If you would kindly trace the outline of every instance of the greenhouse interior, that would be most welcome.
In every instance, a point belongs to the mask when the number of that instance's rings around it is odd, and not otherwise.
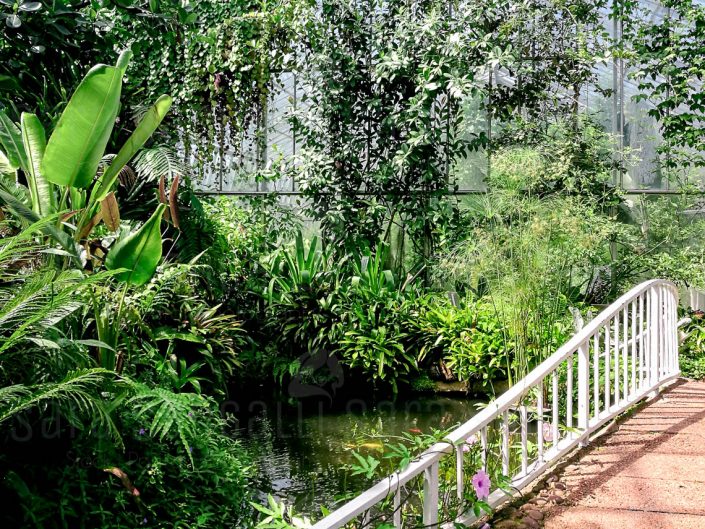
[[[512,529],[705,528],[705,167],[705,1],[690,0],[0,0],[0,487],[2,528],[319,529],[483,528]]]

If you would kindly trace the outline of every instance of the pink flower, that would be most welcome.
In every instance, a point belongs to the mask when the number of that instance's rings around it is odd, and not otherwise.
[[[543,433],[543,438],[545,442],[552,442],[553,440],[553,431],[552,426],[550,422],[544,422],[542,427]]]
[[[472,478],[472,484],[475,490],[475,492],[479,500],[487,499],[489,495],[490,491],[491,481],[489,475],[483,470],[479,470]]]
[[[476,434],[472,434],[467,440],[467,444],[471,446],[477,443],[478,439]]]

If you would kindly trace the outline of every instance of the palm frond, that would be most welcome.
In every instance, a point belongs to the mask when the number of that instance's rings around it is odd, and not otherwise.
[[[176,176],[181,176],[188,175],[189,170],[185,163],[180,159],[175,151],[169,147],[158,145],[150,148],[142,149],[135,157],[133,163],[134,168],[139,178],[148,182],[158,181],[163,175],[168,182]]]
[[[115,426],[97,395],[100,395],[100,389],[107,379],[113,376],[112,372],[99,368],[71,371],[59,382],[34,385],[14,385],[0,388],[0,424],[12,419],[19,414],[50,403],[56,404],[69,421],[75,426],[80,426],[81,422],[88,419],[99,427],[107,428],[115,439],[119,440],[119,435]]]
[[[50,237],[61,246],[64,254],[74,259],[77,263],[81,263],[80,254],[80,248],[70,235],[59,228],[52,222],[47,222],[47,219],[41,217],[35,212],[24,202],[13,193],[11,189],[7,189],[0,181],[0,204],[5,205],[24,226],[41,226],[41,230],[46,236]],[[55,220],[56,216],[50,217]]]
[[[22,341],[35,331],[41,331],[56,324],[78,309],[82,304],[76,300],[76,293],[86,285],[76,274],[66,272],[59,274],[53,271],[42,271],[26,277],[19,287],[15,285],[8,289],[0,289],[0,354]]]
[[[70,270],[59,272],[52,270],[43,270],[27,274],[11,274],[4,278],[0,272],[0,280],[6,280],[7,284],[0,286],[0,354],[25,340],[30,336],[39,337],[48,329],[56,325],[82,306],[77,294],[101,282],[114,273],[101,273],[86,277],[81,270]],[[18,235],[7,239],[0,243],[0,269],[9,269],[6,265],[17,260],[27,259],[27,251],[36,248],[30,234],[41,231],[45,221],[40,221]]]

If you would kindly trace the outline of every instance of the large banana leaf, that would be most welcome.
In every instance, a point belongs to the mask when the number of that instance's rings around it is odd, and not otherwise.
[[[44,128],[35,114],[23,113],[21,117],[21,128],[23,145],[27,160],[27,166],[23,167],[30,191],[33,210],[41,216],[53,214],[56,210],[56,200],[53,185],[45,179],[41,173],[40,168],[46,146],[46,140]]]
[[[110,270],[124,269],[128,270],[116,276],[119,280],[136,285],[142,285],[149,281],[155,272],[162,255],[162,241],[160,229],[161,221],[166,205],[161,203],[155,212],[141,228],[134,233],[116,242],[109,252],[105,262],[106,268]]]
[[[0,110],[0,144],[11,167],[15,170],[21,167],[26,167],[27,162],[22,143],[22,139],[20,131],[16,124],[9,118],[3,110]]]
[[[104,65],[97,65],[91,69],[81,82],[71,98],[48,142],[41,168],[46,179],[54,184],[82,188],[86,188],[91,184],[110,137],[119,109],[123,70],[117,67]]]
[[[159,125],[164,118],[172,103],[172,98],[167,95],[161,95],[140,121],[136,128],[115,157],[110,165],[101,178],[98,190],[95,195],[91,197],[91,202],[96,203],[102,200],[107,196],[115,182],[122,168],[130,161],[149,138]]]

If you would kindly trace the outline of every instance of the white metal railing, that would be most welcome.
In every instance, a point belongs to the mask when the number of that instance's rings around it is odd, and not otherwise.
[[[444,524],[439,519],[439,464],[455,453],[454,491],[460,506],[467,490],[466,475],[472,475],[478,468],[467,468],[464,446],[470,442],[479,442],[479,465],[486,470],[491,466],[510,478],[512,488],[520,490],[533,481],[579,444],[585,444],[596,430],[629,407],[679,376],[677,319],[678,291],[671,282],[651,279],[626,293],[583,327],[551,356],[479,413],[421,454],[405,468],[384,479],[316,523],[312,529],[337,529],[353,521],[355,527],[364,528],[383,523],[400,528],[405,521],[402,494],[413,479],[423,479],[423,487],[415,502],[422,511],[422,525],[427,528]],[[493,507],[510,498],[505,491],[495,488],[486,501]],[[456,522],[469,523],[476,519],[472,513],[462,513]],[[487,440],[492,436],[497,441],[495,450]]]

